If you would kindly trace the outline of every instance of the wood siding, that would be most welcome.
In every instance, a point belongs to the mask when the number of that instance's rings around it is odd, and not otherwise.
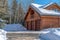
[[[40,20],[40,16],[37,14],[38,13],[33,10],[34,12],[34,16],[35,17],[31,18],[31,14],[32,10],[31,12],[32,9],[30,8],[28,13],[27,14],[25,21],[25,25],[29,25],[25,27],[29,30],[39,30],[40,28],[39,27],[41,26],[35,26],[37,25],[36,22],[36,21]],[[27,24],[27,22],[28,22],[28,23]]]
[[[60,24],[59,25],[60,18],[57,16],[41,16],[41,29],[50,28],[58,28]]]

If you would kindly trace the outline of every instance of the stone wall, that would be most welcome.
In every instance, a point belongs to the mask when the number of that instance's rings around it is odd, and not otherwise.
[[[31,33],[27,32],[11,32],[7,33],[7,40],[39,40],[39,32],[35,33],[37,32],[29,32]]]

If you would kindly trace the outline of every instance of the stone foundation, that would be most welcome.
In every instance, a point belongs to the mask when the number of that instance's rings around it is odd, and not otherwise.
[[[39,40],[39,32],[8,32],[7,35],[7,40]]]

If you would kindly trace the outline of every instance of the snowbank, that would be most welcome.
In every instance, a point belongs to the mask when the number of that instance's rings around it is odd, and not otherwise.
[[[5,30],[0,29],[0,40],[6,40],[6,31],[3,31]]]
[[[46,29],[42,30],[43,32],[41,32],[39,38],[42,40],[60,40],[60,28],[48,28],[50,29]],[[43,33],[44,31],[46,33]],[[48,31],[50,32],[47,32]]]

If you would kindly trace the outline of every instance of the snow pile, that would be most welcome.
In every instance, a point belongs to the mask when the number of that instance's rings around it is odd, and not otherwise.
[[[40,31],[41,34],[46,34],[50,32],[51,31]]]
[[[41,30],[47,33],[42,33],[44,32],[40,33],[39,38],[42,40],[60,40],[60,28],[51,28],[47,29]],[[48,31],[50,32],[47,32]]]
[[[55,30],[54,34],[58,36],[60,36],[60,31],[59,30]]]
[[[6,31],[0,29],[0,40],[7,40],[6,37]]]
[[[23,25],[19,24],[9,24],[5,25],[5,27],[3,29],[8,32],[12,32],[21,31],[27,31],[27,30]]]

